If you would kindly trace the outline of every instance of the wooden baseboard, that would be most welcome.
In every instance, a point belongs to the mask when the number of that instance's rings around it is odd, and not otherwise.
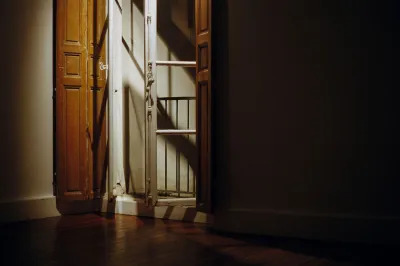
[[[71,201],[61,200],[57,200],[57,208],[58,210],[62,215],[75,214],[89,213],[98,212],[101,210],[103,198],[98,198],[100,199],[81,200]]]

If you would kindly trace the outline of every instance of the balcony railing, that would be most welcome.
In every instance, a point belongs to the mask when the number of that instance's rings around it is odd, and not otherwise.
[[[195,111],[196,97],[158,97],[158,109],[160,118],[157,133],[158,137],[157,146],[164,144],[164,150],[162,154],[159,147],[157,157],[158,165],[158,192],[160,196],[182,198],[195,197],[196,191],[196,176],[195,171],[196,157],[195,128]],[[171,172],[175,172],[175,178],[172,178]],[[172,156],[175,156],[175,165],[174,165]],[[171,167],[175,167],[175,171],[171,171]],[[175,155],[170,154],[175,151]],[[163,161],[163,165],[159,164]]]

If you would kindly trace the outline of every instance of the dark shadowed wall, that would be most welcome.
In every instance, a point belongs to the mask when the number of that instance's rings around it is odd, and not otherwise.
[[[331,238],[347,240],[381,240],[398,237],[400,223],[399,192],[400,182],[398,166],[399,137],[398,122],[399,105],[398,52],[399,6],[393,1],[311,1],[227,0],[215,1],[213,26],[214,62],[214,128],[215,162],[214,166],[216,227],[225,230],[243,232],[318,238]]]

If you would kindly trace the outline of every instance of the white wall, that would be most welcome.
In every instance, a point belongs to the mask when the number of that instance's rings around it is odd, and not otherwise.
[[[0,6],[1,32],[2,39],[0,48],[3,53],[1,64],[2,97],[0,97],[1,133],[0,139],[2,176],[0,180],[0,201],[52,195],[53,139],[52,117],[53,59],[52,51],[53,47],[52,30],[52,0],[31,1],[27,0],[18,0],[16,1],[2,1]]]
[[[216,227],[222,230],[298,237],[372,241],[394,240],[399,237],[400,214],[398,189],[400,184],[397,156],[399,145],[397,124],[399,109],[397,101],[399,82],[395,70],[398,63],[399,55],[394,41],[399,24],[395,12],[395,1],[351,1],[326,1],[322,4],[312,1],[255,1],[227,0],[216,3],[216,15],[213,26],[214,71],[214,126],[216,201]]]
[[[117,183],[124,184],[124,160],[123,153],[124,149],[123,134],[123,100],[122,77],[123,75],[121,65],[123,56],[121,40],[122,36],[122,22],[121,1],[113,1],[113,28],[111,32],[113,44],[113,57],[109,60],[112,60],[113,74],[112,86],[113,94],[113,109],[112,114],[113,118],[113,127],[111,128],[112,132],[110,140],[112,143],[111,148],[112,150],[110,158],[113,164],[114,170],[111,177],[113,186]]]
[[[53,61],[52,17],[53,13],[52,0],[18,0],[14,1],[0,1],[0,49],[3,53],[0,65],[1,94],[0,101],[0,163],[0,201],[4,204],[11,202],[52,197],[53,193],[52,183],[53,179],[53,114],[52,99],[53,77]],[[0,221],[14,215],[12,213],[6,213],[2,212]]]

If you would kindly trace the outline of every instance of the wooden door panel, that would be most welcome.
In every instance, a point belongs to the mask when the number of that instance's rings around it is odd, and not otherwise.
[[[196,14],[196,60],[197,64],[196,71],[196,78],[197,112],[196,119],[198,154],[197,192],[197,196],[196,200],[198,209],[207,212],[211,212],[211,166],[210,162],[211,158],[211,99],[212,95],[211,78],[211,0],[196,0],[195,4]]]
[[[64,4],[65,8],[65,13],[63,17],[64,20],[62,24],[65,29],[65,41],[67,42],[80,44],[82,40],[81,38],[84,37],[81,33],[82,27],[82,22],[81,20],[83,11],[83,2],[74,0],[65,0],[63,4]]]
[[[88,0],[88,30],[87,28],[88,36],[89,50],[89,54],[95,54],[94,48],[101,46],[104,48],[106,46],[102,46],[105,40],[105,34],[107,29],[106,20],[106,12],[105,8],[106,2],[105,0]]]
[[[80,54],[69,53],[65,53],[67,54],[64,54],[65,62],[65,71],[64,75],[67,76],[79,76],[81,72],[80,68],[81,60]]]
[[[83,202],[70,208],[69,212],[91,210],[95,204],[82,201],[101,197],[101,183],[105,178],[106,162],[106,124],[105,71],[100,69],[100,62],[105,63],[105,37],[106,31],[105,24],[105,0],[57,0],[57,40],[56,45],[57,61],[56,132],[56,143],[57,195],[59,200],[65,201],[78,200]]]
[[[57,167],[58,197],[65,200],[81,200],[86,198],[87,190],[87,158],[86,119],[86,102],[87,76],[86,29],[86,17],[87,9],[85,0],[57,0],[57,73],[57,105],[56,112],[57,126],[56,130],[57,138],[56,144],[57,148],[57,154],[56,163]]]
[[[199,0],[198,3],[197,7],[198,13],[197,17],[198,23],[198,33],[208,31],[209,27],[209,7],[208,9],[209,4],[209,0]]]
[[[100,68],[100,65],[106,63],[105,56],[105,43],[106,29],[105,17],[106,13],[105,10],[106,0],[88,0],[88,40],[89,46],[88,53],[89,57],[88,64],[89,68],[88,77],[88,122],[90,139],[89,154],[89,177],[91,181],[90,185],[92,189],[89,197],[100,197],[103,191],[103,186],[106,175],[107,160],[106,155],[106,99],[105,86],[106,82],[105,77],[105,70]]]
[[[81,87],[65,87],[65,97],[66,129],[66,146],[68,149],[66,160],[66,177],[67,181],[66,188],[66,192],[77,192],[82,190],[80,179],[79,180],[80,174],[80,143],[79,139],[80,133],[80,125],[79,121],[80,111],[80,105],[79,100]]]
[[[209,136],[208,132],[209,128],[208,121],[209,123],[209,97],[210,93],[208,88],[208,84],[207,80],[198,82],[198,95],[197,99],[201,108],[198,123],[198,133],[199,137],[197,143],[199,151],[199,162],[198,173],[199,183],[197,187],[197,196],[198,208],[204,211],[207,211],[209,207],[206,205],[210,203],[208,202],[209,194],[209,166]]]

